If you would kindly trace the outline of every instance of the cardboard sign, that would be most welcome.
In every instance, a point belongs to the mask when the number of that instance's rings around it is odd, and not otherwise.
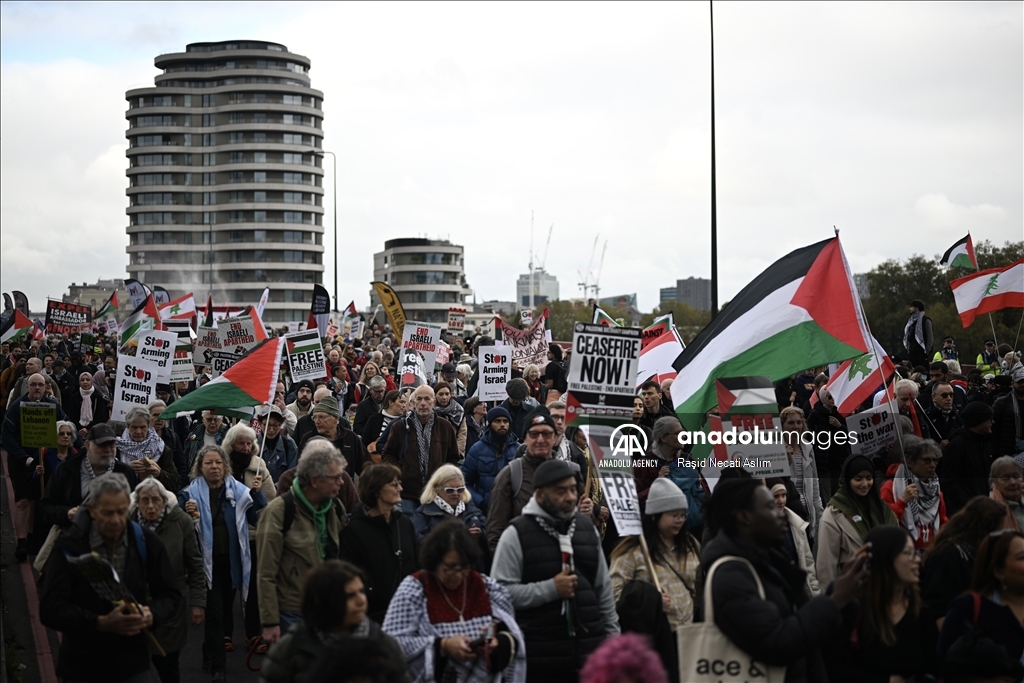
[[[221,351],[211,353],[211,362],[212,378],[219,377],[249,350],[255,347],[258,343],[255,333],[255,323],[252,317],[245,316],[222,319],[218,324],[217,333]]]
[[[601,480],[601,488],[619,536],[642,535],[641,509],[632,469],[632,456],[617,449],[616,441],[620,441],[626,431],[635,430],[643,434],[635,425],[629,424],[612,426],[612,422],[599,420],[591,424],[587,424],[583,428],[595,457],[595,462],[599,462],[598,472]],[[647,449],[642,446],[640,455]],[[597,461],[598,453],[602,456]]]
[[[478,397],[482,401],[503,401],[507,398],[506,387],[511,378],[511,371],[512,355],[509,347],[505,346],[500,347],[490,346],[488,347],[480,347],[478,355],[479,361]]]
[[[573,351],[567,375],[568,390],[578,411],[586,412],[631,411],[635,394],[635,376],[639,361],[641,342],[641,330],[584,323],[580,322],[574,325]]]
[[[442,329],[440,325],[431,323],[425,323],[408,320],[404,327],[401,345],[403,351],[412,350],[420,354],[423,360],[423,371],[428,381],[432,379],[435,374],[435,367],[439,343],[441,339]]]
[[[288,332],[292,333],[300,331],[304,328],[304,323],[296,321],[289,321],[288,324]]]
[[[445,341],[440,341],[438,345],[438,349],[435,362],[439,368],[450,362],[451,354],[451,348]]]
[[[25,448],[34,448],[57,447],[57,432],[56,428],[57,416],[56,405],[48,402],[23,402],[20,406],[21,445]]]
[[[187,381],[192,380],[194,375],[193,366],[193,335],[190,322],[185,320],[168,320],[163,323],[170,332],[176,335],[176,343],[173,354],[170,382]]]
[[[80,331],[84,326],[91,327],[92,315],[91,308],[88,306],[51,300],[47,304],[45,330],[47,334],[67,334]]]
[[[711,430],[707,436],[712,439],[713,455],[705,462],[698,462],[695,467],[705,468],[743,467],[756,478],[790,476],[789,462],[781,430],[781,423],[772,383],[766,376],[716,379],[720,411],[725,407],[720,416],[711,416]],[[717,480],[717,474],[712,472],[710,477]]]
[[[209,327],[200,325],[198,329],[197,337],[195,341],[195,349],[193,360],[194,365],[198,367],[210,367],[212,364],[212,353],[221,351],[221,346],[217,327]]]
[[[889,403],[883,404],[860,413],[853,414],[846,418],[847,429],[856,436],[856,443],[850,440],[852,453],[871,457],[890,448],[895,445],[899,434],[898,430],[897,413]]]
[[[449,308],[448,313],[448,317],[446,327],[447,331],[452,334],[457,335],[461,334],[464,329],[466,309],[462,308]]]
[[[124,355],[118,355],[117,371],[115,375],[113,403],[111,414],[111,420],[123,420],[131,408],[138,406],[147,407],[156,395],[155,390],[159,368],[156,361]]]
[[[178,338],[177,333],[168,331],[142,330],[136,337],[138,343],[135,358],[154,361],[158,365],[157,383],[164,384],[171,382],[172,365]]]
[[[511,348],[513,360],[517,363],[518,367],[523,368],[530,364],[535,364],[543,370],[547,364],[548,341],[545,332],[543,315],[528,330],[519,330],[506,324],[499,318],[495,318],[495,327],[500,329],[504,345]]]
[[[320,380],[326,378],[325,356],[321,339],[318,331],[312,330],[301,332],[291,333],[285,336],[286,342],[286,350],[292,381],[296,382],[307,379],[312,380]]]

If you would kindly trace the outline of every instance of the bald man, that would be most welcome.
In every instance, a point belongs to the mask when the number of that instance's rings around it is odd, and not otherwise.
[[[33,374],[39,373],[43,376],[49,386],[47,393],[52,394],[57,404],[61,406],[61,392],[60,387],[54,379],[43,371],[44,366],[43,361],[36,357],[32,357],[26,362],[25,369],[25,377],[14,386],[8,399],[8,406],[17,397],[26,394],[28,386],[29,377]]]
[[[420,504],[419,500],[425,485],[434,472],[444,464],[457,464],[460,458],[458,449],[456,432],[448,420],[436,417],[434,412],[435,400],[434,389],[424,384],[414,391],[410,399],[412,410],[404,417],[392,422],[389,436],[382,452],[382,462],[396,466],[401,470],[402,498],[402,512],[410,516]]]
[[[55,405],[57,421],[67,419],[58,402],[51,396],[46,396],[49,386],[45,377],[37,371],[25,379],[26,393],[12,400],[9,404],[0,435],[0,439],[8,454],[8,472],[14,489],[16,502],[14,518],[14,522],[17,538],[16,559],[23,562],[27,557],[29,548],[33,545],[28,542],[28,537],[33,525],[34,500],[38,497],[40,484],[38,480],[30,478],[30,474],[34,469],[38,455],[38,448],[22,446],[21,408],[24,403],[47,403]]]

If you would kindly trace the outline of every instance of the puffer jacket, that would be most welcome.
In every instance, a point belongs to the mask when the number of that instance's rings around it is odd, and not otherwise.
[[[461,467],[467,487],[471,493],[473,502],[485,515],[489,506],[492,487],[497,474],[513,459],[519,446],[519,441],[511,429],[502,444],[496,443],[493,432],[488,428],[479,440],[469,450]]]

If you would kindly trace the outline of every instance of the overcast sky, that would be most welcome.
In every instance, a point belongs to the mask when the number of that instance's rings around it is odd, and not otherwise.
[[[59,298],[71,283],[126,276],[126,89],[153,85],[155,55],[183,51],[188,42],[254,39],[274,41],[312,59],[312,86],[324,92],[325,148],[338,153],[338,221],[341,238],[340,299],[368,305],[373,255],[387,239],[412,236],[446,237],[465,247],[467,278],[479,300],[515,298],[515,280],[529,262],[530,216],[534,210],[539,262],[549,226],[555,224],[546,268],[560,279],[562,299],[580,295],[578,272],[585,272],[596,233],[608,246],[600,281],[602,296],[636,292],[642,311],[658,304],[658,290],[683,277],[710,277],[710,36],[707,3],[244,3],[3,3],[0,7],[0,174],[0,288],[25,290],[35,311],[47,296]],[[829,237],[837,225],[854,272],[867,271],[886,259],[940,253],[966,233],[998,243],[1024,238],[1024,12],[1022,3],[758,3],[715,4],[715,26],[720,299],[725,302],[771,262],[794,248]],[[330,174],[327,170],[325,284],[332,289]]]

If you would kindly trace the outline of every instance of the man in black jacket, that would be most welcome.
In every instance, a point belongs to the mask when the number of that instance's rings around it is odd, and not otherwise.
[[[947,514],[951,516],[964,507],[969,499],[976,495],[987,496],[989,492],[989,480],[990,468],[995,456],[995,443],[992,437],[993,409],[983,402],[971,402],[960,413],[965,427],[953,431],[939,463],[939,475],[942,491],[945,497]]]
[[[1018,364],[1012,371],[1012,392],[1000,397],[993,402],[994,420],[993,432],[996,440],[996,455],[1014,455],[1024,451],[1024,366]]]
[[[176,613],[183,598],[163,544],[154,533],[129,520],[129,484],[126,478],[118,474],[104,474],[91,481],[87,507],[76,515],[72,527],[60,537],[44,568],[40,584],[40,620],[48,627],[63,633],[56,671],[63,679],[93,683],[148,683],[150,664],[149,640],[142,630],[165,623]],[[82,572],[67,560],[94,552],[113,567],[132,600],[116,604],[100,596]]]
[[[652,380],[647,380],[641,386],[641,390],[640,394],[644,407],[644,413],[640,420],[639,425],[650,432],[653,428],[654,424],[660,417],[669,416],[674,416],[673,411],[665,406],[662,400],[663,396],[661,386],[656,382]]]
[[[941,448],[945,448],[951,435],[954,430],[963,426],[963,422],[960,416],[959,409],[954,402],[954,387],[947,382],[936,382],[931,385],[931,405],[926,409],[925,413],[933,430]]]
[[[383,408],[383,402],[386,391],[386,381],[382,376],[378,375],[370,379],[368,383],[369,390],[358,405],[352,427],[355,434],[362,436],[363,430],[368,420],[375,414],[380,413]]]

